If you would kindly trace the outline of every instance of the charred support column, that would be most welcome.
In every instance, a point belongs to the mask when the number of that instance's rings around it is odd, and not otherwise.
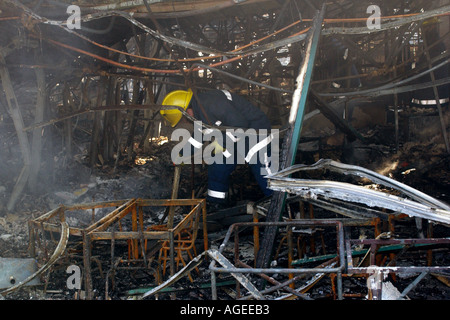
[[[42,137],[42,129],[37,128],[33,130],[31,149],[31,157],[32,161],[30,165],[30,174],[28,184],[29,188],[33,190],[38,187],[38,176],[41,163]],[[40,68],[35,69],[37,88],[37,93],[35,117],[34,121],[36,124],[41,122],[44,120],[44,116],[45,108],[47,100],[46,79],[45,71]],[[39,63],[41,59],[39,55],[37,59]]]
[[[15,185],[7,205],[9,211],[13,210],[21,194],[27,183],[30,171],[31,159],[30,144],[26,133],[24,130],[24,123],[14,90],[11,81],[10,75],[3,55],[0,52],[0,77],[6,97],[8,110],[13,121],[16,131],[23,159],[24,165]]]
[[[450,153],[450,147],[449,140],[447,135],[447,131],[446,127],[445,120],[442,109],[438,92],[437,86],[433,85],[433,91],[436,101],[436,106],[438,110],[441,127],[443,137],[446,148],[447,153]],[[429,68],[431,69],[432,67],[430,53],[426,38],[424,37],[423,41],[424,41],[425,50],[424,50],[428,64]],[[436,79],[434,71],[430,72],[431,79],[433,83],[434,84],[436,83]]]
[[[302,127],[303,118],[307,100],[307,96],[311,80],[315,57],[320,37],[322,24],[325,11],[325,4],[320,11],[316,13],[307,41],[305,56],[297,79],[297,87],[294,93],[292,103],[289,120],[289,128],[284,140],[281,152],[280,170],[288,167],[294,164]],[[261,246],[256,261],[256,266],[260,268],[267,267],[272,254],[273,246],[277,230],[277,226],[268,226],[264,232]],[[284,209],[284,204],[286,196],[285,192],[274,191],[266,220],[268,222],[279,222]]]

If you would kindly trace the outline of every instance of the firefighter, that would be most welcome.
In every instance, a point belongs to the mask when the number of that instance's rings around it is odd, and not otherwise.
[[[271,126],[270,122],[265,113],[244,98],[236,94],[226,90],[211,90],[197,93],[194,97],[192,90],[179,90],[173,91],[166,95],[162,103],[164,106],[177,106],[183,108],[186,112],[197,120],[209,125],[218,127],[222,126],[246,129],[265,129],[270,133]],[[226,207],[230,205],[228,194],[229,186],[229,177],[236,167],[236,152],[232,152],[235,161],[227,161],[225,157],[230,155],[230,150],[226,150],[221,146],[215,149],[223,152],[223,161],[220,163],[213,163],[208,165],[208,182],[207,201],[210,207],[216,210]],[[261,167],[267,168],[270,155],[270,144],[265,146],[268,153],[265,162],[263,157],[258,156],[248,163],[258,184],[265,196],[271,195],[272,191],[267,188],[267,182],[262,173]],[[167,120],[172,127],[176,126],[182,118],[182,113],[179,109],[160,110],[161,115]],[[245,153],[250,154],[254,154],[258,151],[256,146],[246,143]],[[197,141],[189,138],[189,142],[196,148],[203,146],[203,141]],[[224,140],[233,138],[234,137],[224,133]],[[230,144],[223,142],[228,148]]]

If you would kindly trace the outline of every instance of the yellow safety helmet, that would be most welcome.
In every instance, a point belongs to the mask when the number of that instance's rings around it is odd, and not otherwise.
[[[186,110],[191,100],[193,93],[191,89],[186,90],[188,91],[182,90],[177,90],[173,91],[166,95],[161,105],[170,106],[176,106],[181,107]],[[180,120],[182,116],[182,111],[175,109],[168,110],[159,110],[162,117],[168,121],[172,127],[176,126]]]

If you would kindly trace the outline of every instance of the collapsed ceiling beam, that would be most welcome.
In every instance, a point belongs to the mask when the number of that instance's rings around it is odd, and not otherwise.
[[[328,159],[322,159],[312,165],[294,165],[268,177],[268,182],[269,188],[281,192],[287,192],[294,193],[301,196],[306,199],[320,197],[326,200],[334,199],[363,204],[369,207],[376,207],[383,208],[418,218],[421,218],[445,224],[450,226],[450,206],[426,194],[404,184],[362,167],[344,164]],[[409,199],[379,191],[369,189],[365,187],[342,182],[323,180],[299,179],[289,177],[291,174],[302,171],[318,170],[319,169],[326,169],[343,174],[366,178],[374,182],[401,192],[412,199]]]

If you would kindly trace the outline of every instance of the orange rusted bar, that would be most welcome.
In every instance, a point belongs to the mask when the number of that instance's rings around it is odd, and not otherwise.
[[[133,206],[137,203],[135,199],[132,199],[127,202],[110,213],[86,229],[87,232],[90,233],[97,231],[102,231],[106,229],[109,225],[119,220],[128,214]]]

